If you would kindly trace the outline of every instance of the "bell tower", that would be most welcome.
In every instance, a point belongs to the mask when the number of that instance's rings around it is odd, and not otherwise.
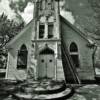
[[[55,38],[59,38],[59,24],[60,26],[59,19],[59,0],[36,0],[35,3],[33,17],[34,15],[34,20],[36,21],[35,26],[37,23],[37,26],[39,26],[37,30],[39,32],[37,33],[36,34],[36,39],[48,39]],[[56,31],[57,33],[57,34],[55,33]],[[55,27],[56,25],[56,29]]]
[[[61,49],[60,32],[60,21],[59,14],[60,16],[59,4],[59,0],[37,0],[35,1],[34,10],[34,14],[33,12],[34,20],[33,18],[34,22],[33,32],[32,41],[32,51],[34,52],[31,52],[33,56],[32,59],[34,63],[35,64],[30,66],[34,67],[35,73],[36,74],[34,74],[36,78],[49,78],[59,80],[59,79],[63,80],[64,79],[64,75],[63,70],[61,56]]]

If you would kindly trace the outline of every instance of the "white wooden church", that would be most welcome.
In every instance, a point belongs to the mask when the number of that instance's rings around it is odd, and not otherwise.
[[[92,56],[93,52],[93,48],[91,48],[87,45],[91,45],[91,43],[88,39],[86,35],[80,31],[73,25],[63,18],[60,14],[59,0],[36,0],[34,4],[34,10],[33,14],[34,16],[30,23],[25,26],[23,30],[10,41],[6,46],[8,50],[8,57],[6,73],[5,78],[7,79],[20,80],[24,80],[28,78],[29,78],[29,72],[30,72],[34,79],[48,78],[58,80],[63,80],[65,79],[64,75],[64,71],[62,63],[62,60],[63,56],[61,56],[61,33],[65,42],[70,55],[72,58],[75,65],[75,68],[77,72],[80,79],[83,80],[94,80],[94,75],[95,75],[93,67],[93,61]],[[69,75],[65,77],[70,77]],[[68,72],[67,70],[66,73]]]

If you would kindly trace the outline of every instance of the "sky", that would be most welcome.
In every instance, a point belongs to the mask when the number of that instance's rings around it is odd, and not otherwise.
[[[20,13],[20,14],[26,23],[29,23],[32,19],[33,18],[34,6],[33,4],[29,2],[24,10],[24,12]]]
[[[15,18],[16,14],[15,15],[14,10],[12,10],[9,6],[9,1],[7,0],[2,0],[0,3],[0,14],[4,13],[3,12],[7,15],[8,15],[9,20],[10,19]]]
[[[10,0],[1,0],[0,5],[0,14],[4,13],[3,12],[7,15],[8,15],[8,18],[11,19],[15,19],[16,21],[17,17],[16,19],[16,14],[14,10],[10,8],[9,4],[10,6]],[[29,2],[23,12],[20,12],[19,10],[18,14],[21,15],[21,16],[25,22],[26,24],[30,22],[31,21],[33,17],[33,13],[34,5],[33,3]],[[61,9],[61,15],[63,16],[69,21],[73,24],[74,24],[75,20],[71,12],[67,11],[64,10],[66,9]],[[64,1],[63,0],[60,4],[62,7],[64,5]],[[18,0],[16,0],[17,3]],[[14,1],[15,3],[15,0],[13,0]]]
[[[60,3],[60,14],[71,23],[74,24],[75,23],[75,19],[72,13],[73,12],[68,11],[64,8],[65,2],[66,4],[65,0],[62,0]]]

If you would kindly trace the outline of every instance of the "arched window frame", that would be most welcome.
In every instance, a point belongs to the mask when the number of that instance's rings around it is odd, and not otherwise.
[[[27,48],[25,44],[23,44],[18,51],[17,62],[17,69],[21,70],[22,69],[27,69],[27,57],[28,53]]]
[[[70,54],[78,54],[78,47],[76,43],[75,42],[71,42],[69,48]],[[75,47],[74,50],[70,50],[73,49],[72,46]]]
[[[70,55],[71,57],[73,56],[77,56],[77,60],[78,64],[77,62],[78,66],[77,64],[76,68],[79,68],[80,64],[79,63],[79,58],[78,47],[76,43],[75,42],[71,42],[69,48]],[[72,47],[75,47],[74,50]],[[70,49],[72,48],[73,50]],[[74,58],[72,58],[72,59],[73,59]],[[73,60],[73,62],[74,62],[74,61]]]

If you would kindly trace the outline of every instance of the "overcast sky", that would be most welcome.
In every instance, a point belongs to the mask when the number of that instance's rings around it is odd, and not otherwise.
[[[0,14],[4,13],[3,12],[7,15],[8,15],[8,18],[11,19],[15,19],[16,17],[16,12],[15,14],[14,10],[11,9],[9,5],[9,0],[1,0],[0,5]],[[19,12],[19,13],[27,24],[28,23],[30,22],[31,19],[32,21],[33,15],[34,4],[30,2],[29,2],[24,10],[24,12]],[[75,21],[73,16],[71,12],[65,11],[64,9],[62,10],[61,8],[61,15],[63,16],[69,21],[73,24]],[[64,2],[59,3],[61,4],[62,7],[64,3]]]
[[[7,0],[2,0],[0,3],[0,14],[4,13],[3,12],[7,15],[8,15],[8,17],[9,19],[14,18],[16,14],[14,12],[9,6],[9,1]]]

